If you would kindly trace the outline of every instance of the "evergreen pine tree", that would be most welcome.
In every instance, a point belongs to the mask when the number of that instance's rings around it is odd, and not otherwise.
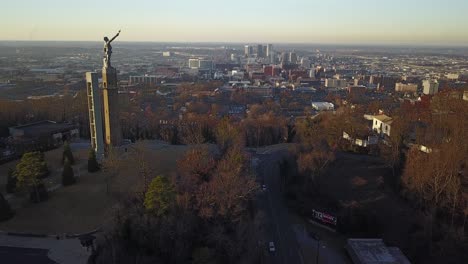
[[[42,201],[47,198],[47,191],[43,184],[41,179],[47,176],[48,170],[46,162],[45,162],[43,153],[39,152],[30,152],[23,154],[23,155],[20,161],[16,166],[14,173],[17,181],[17,188],[29,188],[31,193],[30,197],[32,202],[38,202]]]
[[[8,172],[6,188],[6,192],[9,193],[14,193],[16,189],[17,180],[15,176],[14,175],[14,171],[11,167]]]
[[[37,177],[41,179],[45,178],[49,175],[50,171],[49,172],[48,166],[45,160],[45,156],[43,152],[33,152],[36,158],[40,163],[40,175]]]
[[[99,165],[97,161],[95,152],[92,148],[89,150],[88,161],[88,172],[95,172],[99,170]]]
[[[74,163],[74,159],[73,154],[72,152],[69,144],[67,140],[64,144],[64,148],[62,158],[62,163],[65,164],[65,159],[68,159],[71,165],[75,164]]]
[[[145,195],[144,203],[144,207],[150,212],[154,213],[159,216],[165,215],[169,210],[175,199],[175,193],[173,185],[169,181],[166,177],[162,176],[156,176],[151,182],[149,186],[148,190]]]
[[[3,194],[0,193],[0,221],[4,221],[10,219],[13,215],[14,214],[8,202],[4,197]]]
[[[73,184],[77,181],[76,180],[74,176],[73,168],[71,167],[71,163],[67,160],[69,159],[65,159],[64,168],[63,167],[62,178],[62,185],[64,186],[68,186]]]

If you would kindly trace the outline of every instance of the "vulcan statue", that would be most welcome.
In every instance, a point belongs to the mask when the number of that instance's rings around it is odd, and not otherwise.
[[[111,39],[109,41],[108,37],[104,37],[105,44],[104,45],[104,56],[103,61],[105,69],[106,68],[110,68],[111,66],[111,59],[112,49],[111,42],[119,36],[120,32],[120,29],[117,34]]]

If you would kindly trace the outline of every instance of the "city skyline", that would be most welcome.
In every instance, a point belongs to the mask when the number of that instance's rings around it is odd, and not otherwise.
[[[211,0],[178,3],[174,2],[152,3],[140,0],[133,1],[130,7],[126,1],[114,1],[109,8],[105,3],[87,0],[69,3],[51,0],[38,2],[30,1],[20,1],[4,3],[5,13],[2,19],[5,26],[0,29],[0,40],[100,41],[105,34],[111,35],[121,28],[123,33],[118,41],[177,42],[188,42],[257,43],[261,42],[282,43],[358,44],[468,45],[468,35],[456,25],[468,25],[468,17],[464,15],[468,9],[468,3],[456,0],[440,1],[389,1],[377,4],[368,0],[361,0],[346,4],[336,0],[324,2],[320,1],[296,1],[287,5],[283,2],[274,0],[253,2],[242,0],[232,3],[221,3]]]

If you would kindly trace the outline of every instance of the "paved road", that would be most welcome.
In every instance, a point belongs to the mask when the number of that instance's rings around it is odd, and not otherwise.
[[[10,247],[0,246],[0,257],[1,263],[8,264],[14,264],[18,263],[25,264],[56,264],[56,262],[52,260],[48,257],[48,250],[44,249],[26,248]]]
[[[260,195],[257,201],[260,210],[265,211],[266,215],[264,241],[262,241],[264,252],[264,263],[302,264],[311,263],[316,263],[317,241],[312,238],[309,233],[318,231],[316,227],[304,224],[295,214],[289,211],[284,201],[282,193],[282,184],[279,172],[279,167],[278,163],[283,157],[287,155],[287,145],[283,148],[277,148],[271,151],[259,150],[255,156],[258,160],[257,165],[257,179],[259,183],[267,185],[267,190]],[[328,234],[320,229],[319,258],[319,263],[349,263],[342,251],[342,246],[331,242],[339,235],[333,234]],[[274,241],[276,248],[276,252],[272,253],[268,252],[268,241]]]
[[[279,170],[277,162],[284,153],[276,150],[274,154],[267,153],[257,156],[260,160],[257,168],[258,178],[261,184],[265,184],[268,188],[259,199],[259,205],[266,213],[266,228],[265,247],[268,248],[268,242],[275,242],[276,252],[267,254],[266,263],[293,263],[303,264],[305,263],[295,234],[291,227],[288,210],[285,205],[281,193],[281,187],[279,174]]]

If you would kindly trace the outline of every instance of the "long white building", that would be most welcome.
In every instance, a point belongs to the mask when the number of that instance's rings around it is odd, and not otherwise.
[[[312,108],[318,111],[321,111],[334,110],[334,105],[333,103],[325,102],[312,102],[311,104]]]
[[[417,92],[418,85],[417,84],[407,83],[409,84],[401,83],[396,83],[395,86],[395,91],[398,92]]]

